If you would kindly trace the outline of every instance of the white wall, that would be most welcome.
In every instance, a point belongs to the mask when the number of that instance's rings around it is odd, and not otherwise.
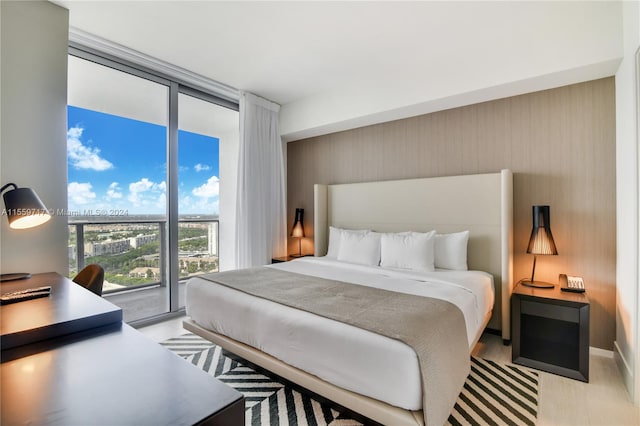
[[[638,149],[638,92],[637,81],[636,52],[640,45],[640,7],[638,2],[624,2],[623,9],[624,58],[616,74],[616,87],[617,187],[617,271],[616,297],[617,301],[615,356],[632,398],[636,404],[640,404],[640,334],[638,270],[639,266],[639,227],[638,204],[639,200]]]
[[[68,22],[68,11],[47,1],[21,2],[1,1],[0,5],[1,23],[1,48],[0,179],[3,185],[11,181],[22,187],[32,187],[49,209],[67,209],[67,174],[66,125]],[[68,274],[67,230],[67,217],[55,215],[48,223],[36,228],[25,230],[11,230],[5,217],[0,217],[0,269],[1,273],[55,271],[64,275]]]
[[[326,91],[283,105],[280,115],[281,131],[284,140],[290,141],[481,102],[615,75],[622,53],[620,16],[621,2],[472,2],[454,17],[458,21],[470,19],[483,22],[482,34],[476,40],[464,34],[453,34],[450,46],[462,46],[468,50],[465,64],[455,64],[455,57],[444,54],[437,58],[429,79],[400,65],[386,63],[384,45],[380,50],[380,66],[393,70],[387,81],[371,80],[364,74],[359,83]],[[537,28],[538,31],[523,33],[514,25],[513,16],[526,18],[527,28]],[[431,45],[438,40],[423,40],[424,45]],[[413,46],[417,57],[423,53]],[[486,44],[478,46],[478,39]]]

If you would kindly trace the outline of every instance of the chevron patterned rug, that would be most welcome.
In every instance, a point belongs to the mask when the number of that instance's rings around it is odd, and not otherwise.
[[[278,376],[267,376],[225,354],[220,347],[194,334],[187,334],[161,343],[165,347],[245,395],[246,425],[254,426],[281,425],[355,426],[364,424],[336,409],[313,394],[295,389]],[[535,425],[537,416],[538,373],[521,368],[472,357],[471,372],[448,420],[448,425]]]

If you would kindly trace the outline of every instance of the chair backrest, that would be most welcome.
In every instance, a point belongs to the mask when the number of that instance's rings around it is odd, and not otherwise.
[[[73,279],[74,282],[88,289],[99,296],[102,296],[102,291],[104,279],[104,270],[100,265],[96,264],[90,264],[81,270]]]

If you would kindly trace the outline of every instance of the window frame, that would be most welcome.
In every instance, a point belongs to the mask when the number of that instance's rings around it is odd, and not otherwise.
[[[177,76],[171,76],[164,73],[117,56],[76,42],[69,41],[68,55],[73,56],[166,86],[168,90],[167,150],[167,210],[167,224],[166,241],[161,241],[161,245],[166,243],[166,250],[161,250],[161,255],[166,252],[165,256],[167,284],[169,293],[169,311],[149,318],[144,318],[130,322],[130,325],[138,327],[155,323],[174,316],[182,315],[185,309],[180,307],[178,288],[179,280],[179,265],[178,234],[179,220],[178,195],[178,97],[180,93],[239,112],[239,102],[231,100],[202,87],[192,84]]]

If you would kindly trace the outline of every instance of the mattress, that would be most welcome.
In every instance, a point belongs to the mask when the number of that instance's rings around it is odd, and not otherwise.
[[[186,314],[203,327],[254,347],[289,364],[345,389],[374,398],[404,409],[419,411],[422,407],[422,389],[416,353],[404,343],[342,323],[246,294],[196,277],[188,282],[186,292]],[[350,264],[326,258],[309,257],[268,266],[287,271],[422,296],[434,297],[454,303],[464,314],[469,346],[473,343],[493,305],[494,297],[492,275],[479,271],[459,271],[411,272]]]

